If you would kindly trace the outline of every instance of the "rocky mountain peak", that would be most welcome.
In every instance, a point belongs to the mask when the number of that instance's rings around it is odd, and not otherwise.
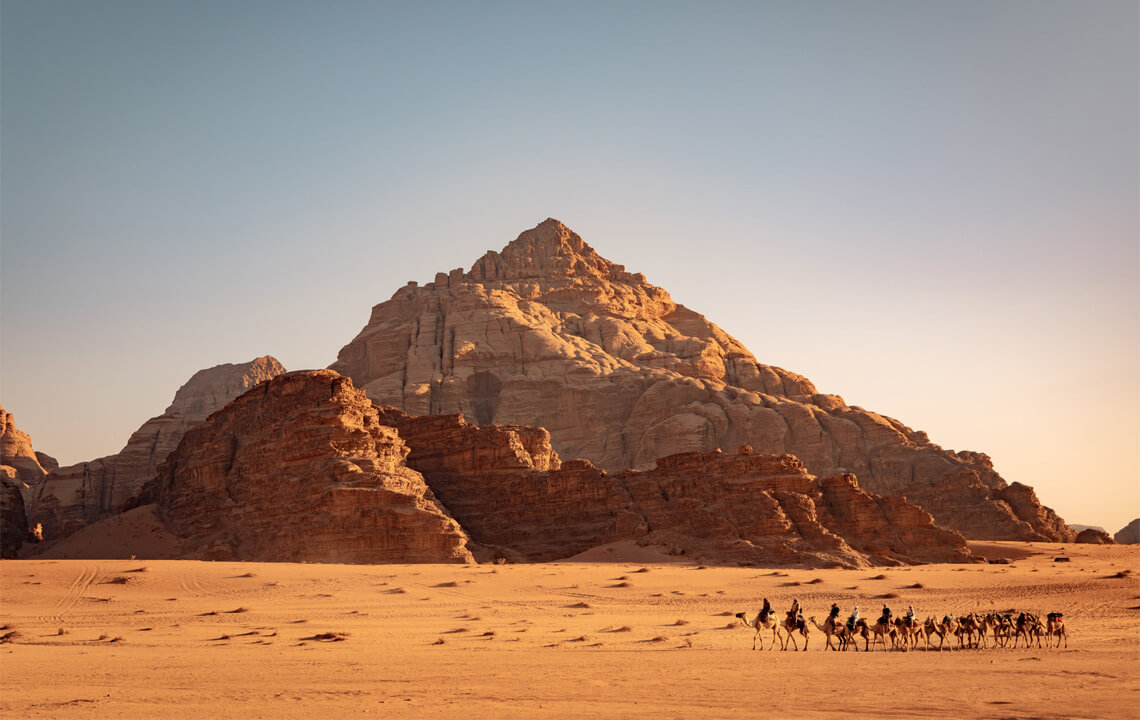
[[[604,280],[617,278],[625,270],[599,255],[568,227],[556,219],[549,218],[533,228],[523,232],[500,252],[489,251],[473,265],[466,277],[477,282],[500,281],[506,282],[527,279],[573,277],[580,282],[587,279]]]
[[[176,413],[185,415],[204,416],[222,407],[231,400],[259,383],[286,372],[283,365],[273,357],[268,355],[256,358],[250,362],[237,364],[226,363],[196,372],[176,393],[173,402],[166,410],[166,414]]]

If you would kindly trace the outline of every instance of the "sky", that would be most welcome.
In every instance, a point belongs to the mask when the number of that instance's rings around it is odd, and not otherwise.
[[[1135,1],[873,2],[385,2],[1,0],[0,9],[0,401],[39,449],[67,464],[117,452],[142,422],[166,409],[177,388],[199,369],[271,353],[291,370],[326,367],[365,324],[371,308],[406,283],[470,264],[549,216],[564,221],[603,256],[639,273],[743,342],[761,361],[806,375],[819,389],[924,430],[942,447],[986,452],[1006,480],[1027,483],[1068,521],[1117,529],[1140,514],[1140,12]]]

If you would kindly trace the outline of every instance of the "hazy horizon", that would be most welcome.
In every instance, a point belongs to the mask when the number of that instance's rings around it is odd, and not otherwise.
[[[271,354],[291,370],[326,367],[366,323],[370,309],[411,279],[422,283],[504,245],[549,215],[563,221],[604,257],[638,272],[742,342],[760,361],[805,375],[817,388],[920,429],[945,448],[985,452],[1006,481],[1026,483],[1067,521],[1118,530],[1140,514],[1140,26],[1136,3],[639,3],[536,7],[526,3],[278,3],[4,2],[0,30],[0,401],[39,450],[70,464],[113,453],[199,369]]]

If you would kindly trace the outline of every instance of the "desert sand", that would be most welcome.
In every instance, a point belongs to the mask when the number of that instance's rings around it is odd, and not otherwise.
[[[694,567],[628,544],[598,548],[567,562],[524,565],[355,565],[139,560],[13,560],[0,563],[4,644],[0,645],[0,714],[5,718],[329,718],[333,717],[454,718],[894,717],[911,718],[1136,718],[1140,711],[1140,547],[973,542],[973,551],[1011,564],[935,565],[848,570]],[[1069,648],[829,652],[814,628],[807,651],[751,650],[754,633],[733,616],[739,611],[754,616],[764,596],[781,612],[795,596],[820,623],[832,602],[875,616],[885,601],[899,615],[913,602],[919,616],[1010,609],[1066,613]]]

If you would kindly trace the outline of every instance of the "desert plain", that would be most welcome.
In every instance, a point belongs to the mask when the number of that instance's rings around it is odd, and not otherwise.
[[[1140,547],[1039,543],[970,543],[974,553],[1009,564],[950,564],[848,569],[708,567],[686,563],[628,543],[603,546],[564,562],[541,564],[350,565],[150,560],[7,559],[0,564],[2,586],[0,665],[3,718],[327,718],[331,717],[476,718],[894,717],[899,718],[1136,718],[1140,713]],[[822,622],[832,602],[873,617],[886,602],[898,616],[912,603],[919,616],[995,611],[1065,612],[1069,647],[1004,648],[853,652],[827,652],[822,633],[812,628],[807,650],[752,649],[754,634],[734,616],[741,611],[753,617],[766,596],[780,613],[798,596],[807,616]]]

